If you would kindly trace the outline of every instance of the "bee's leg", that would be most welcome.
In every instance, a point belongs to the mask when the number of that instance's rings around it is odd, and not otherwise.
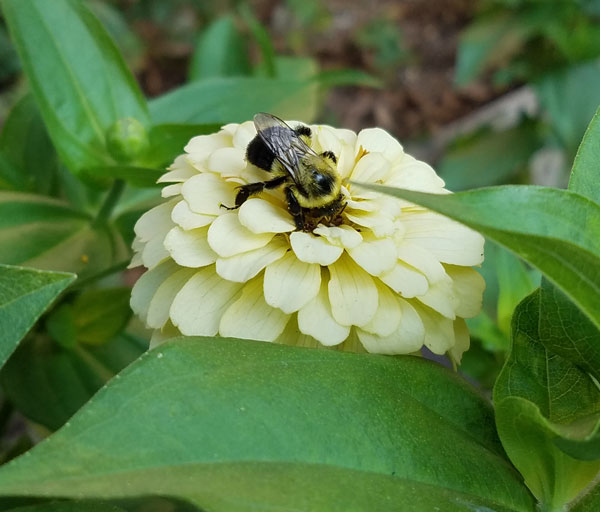
[[[286,199],[288,204],[288,208],[290,212],[294,219],[297,229],[302,231],[304,228],[304,221],[302,208],[298,202],[290,187],[287,187],[285,190]]]
[[[235,198],[235,206],[231,207],[221,204],[220,206],[228,210],[234,210],[238,208],[251,196],[262,192],[264,188],[270,189],[279,186],[289,178],[286,176],[281,176],[265,182],[256,182],[240,186]]]

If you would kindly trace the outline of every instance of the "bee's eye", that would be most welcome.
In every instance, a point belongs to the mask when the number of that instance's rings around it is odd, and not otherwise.
[[[326,175],[321,173],[316,170],[312,170],[312,174],[314,182],[319,189],[323,192],[327,193],[331,191],[332,185],[331,179]]]

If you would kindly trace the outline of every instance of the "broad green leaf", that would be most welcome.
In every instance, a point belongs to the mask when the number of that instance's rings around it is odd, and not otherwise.
[[[2,367],[19,342],[25,335],[41,315],[54,300],[76,277],[71,274],[41,271],[33,269],[10,266],[0,264],[0,323],[2,332],[0,338],[0,367]]]
[[[150,131],[149,135],[150,139],[150,147],[149,152],[141,157],[140,161],[149,166],[161,168],[170,165],[176,157],[184,152],[184,148],[192,137],[199,135],[211,134],[219,131],[221,124],[163,124],[153,126]]]
[[[57,157],[34,100],[30,95],[25,95],[12,109],[0,133],[0,151],[18,173],[15,190],[33,191],[42,194],[49,194],[55,184],[57,169]]]
[[[504,447],[508,455],[524,477],[529,488],[547,510],[557,510],[576,497],[594,478],[600,469],[600,460],[590,461],[578,460],[568,455],[556,445],[556,441],[562,437],[573,442],[585,442],[600,417],[600,393],[593,379],[570,361],[548,351],[542,342],[544,337],[543,329],[548,320],[540,309],[539,290],[521,302],[514,315],[511,353],[494,387],[494,400],[498,430]]]
[[[398,358],[307,349],[230,339],[186,338],[168,342],[141,357],[101,390],[65,427],[10,464],[0,468],[0,494],[118,498],[151,493],[188,499],[205,510],[249,510],[288,509],[340,511],[355,510],[385,510],[409,502],[412,510],[430,510],[433,505],[449,510],[484,507],[495,510],[533,511],[533,504],[519,477],[505,459],[493,427],[493,413],[487,401],[457,375],[425,359],[414,357]]]
[[[104,225],[95,225],[87,215],[72,209],[64,203],[39,196],[4,192],[0,194],[0,263],[29,266],[45,270],[66,271],[76,273],[81,277],[98,272],[114,264],[129,259],[129,251],[115,227]]]
[[[577,66],[571,66],[564,70],[546,75],[535,85],[541,105],[547,112],[552,122],[552,127],[570,154],[574,155],[586,130],[600,103],[600,62],[593,61]]]
[[[235,78],[213,78],[183,86],[150,102],[150,110],[155,124],[168,123],[217,123],[240,122],[251,120],[256,113],[262,111],[271,113],[285,119],[296,119],[308,122],[314,119],[317,107],[315,89],[318,85],[314,82],[252,77],[239,77]]]
[[[600,188],[598,185],[600,181],[600,106],[589,125],[581,143],[575,159],[569,182],[569,189],[575,192],[585,196],[600,204]]]
[[[0,380],[4,394],[24,416],[52,430],[59,428],[77,411],[112,377],[142,354],[148,344],[124,333],[105,345],[92,347],[79,345],[66,349],[53,342],[43,335],[35,336],[20,345],[0,373]]]
[[[234,18],[230,15],[221,17],[212,22],[199,36],[191,60],[189,77],[192,81],[221,76],[232,76],[249,75],[251,70],[247,52],[247,44],[244,38],[237,29]]]
[[[112,288],[90,289],[86,290],[75,299],[72,307],[77,341],[85,344],[98,345],[106,342],[118,334],[126,325],[131,315],[129,304],[131,289],[123,287]]]
[[[480,232],[488,238],[506,247],[543,272],[547,278],[564,291],[574,302],[596,325],[600,327],[600,219],[600,206],[588,199],[572,192],[550,188],[531,186],[510,186],[492,187],[446,195],[431,194],[371,185],[360,185],[393,195],[426,207],[452,218]]]
[[[20,63],[18,57],[10,40],[4,26],[0,26],[0,81],[4,83],[8,81],[20,71]]]
[[[107,154],[105,146],[105,132],[118,118],[133,117],[147,126],[148,116],[145,100],[115,45],[97,19],[80,0],[29,0],[25,2],[18,0],[2,0],[3,12],[32,90],[49,133],[59,154],[71,171],[78,172],[85,168],[109,165],[112,160]]]
[[[101,177],[105,177],[123,180],[135,187],[152,187],[157,186],[157,181],[161,175],[165,173],[165,170],[159,169],[131,166],[116,164],[115,165],[103,167],[93,167],[88,170],[91,175]]]
[[[19,168],[15,166],[4,152],[0,150],[0,190],[22,190],[25,186],[25,177],[22,173]]]
[[[545,321],[540,327],[541,339],[545,347],[551,352],[562,356],[600,380],[600,330],[591,322],[589,318],[576,308],[567,296],[547,281],[543,280],[540,292],[540,309]]]
[[[81,501],[70,502],[64,501],[55,502],[32,505],[8,509],[6,512],[127,512],[126,509],[110,504],[97,503]]]
[[[378,78],[363,71],[352,69],[337,69],[319,72],[313,77],[323,87],[329,88],[339,86],[355,86],[374,87],[378,88],[382,87],[382,81]]]
[[[535,280],[522,261],[512,254],[507,251],[498,251],[498,256],[496,262],[499,286],[497,319],[499,328],[508,336],[510,335],[510,327],[511,317],[516,306],[528,295],[534,291],[539,285],[539,276]]]
[[[513,128],[498,132],[487,129],[471,136],[467,139],[457,140],[446,152],[439,166],[439,173],[446,183],[446,187],[450,190],[456,191],[506,183],[514,176],[526,167],[534,151],[539,148],[540,143],[534,122],[526,121]]]
[[[481,73],[504,61],[519,51],[528,38],[530,29],[526,24],[522,23],[516,15],[507,12],[503,12],[479,19],[462,32],[460,37],[455,77],[456,84],[460,86],[466,85],[473,80]]]

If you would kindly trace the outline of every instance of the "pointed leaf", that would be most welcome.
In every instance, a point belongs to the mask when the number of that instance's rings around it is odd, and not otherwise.
[[[569,189],[579,194],[588,197],[600,205],[600,188],[598,185],[600,182],[600,106],[589,125],[581,143],[575,159],[569,183]]]
[[[26,454],[0,469],[0,494],[117,498],[151,493],[189,499],[206,510],[290,509],[340,511],[354,509],[385,510],[407,500],[416,511],[436,505],[448,511],[482,506],[497,510],[533,510],[533,503],[514,470],[508,465],[495,436],[492,411],[487,402],[455,374],[425,359],[413,357],[397,358],[306,349],[231,339],[188,338],[171,341],[144,355],[97,394],[66,426]]]
[[[27,0],[2,0],[3,13],[9,26],[11,35],[20,56],[26,74],[51,138],[61,157],[71,171],[78,172],[85,168],[110,164],[112,160],[107,154],[105,144],[105,131],[118,119],[133,117],[147,126],[148,116],[145,100],[115,45],[98,20],[80,0]]]
[[[544,273],[546,277],[566,293],[596,326],[600,327],[600,226],[600,206],[587,198],[569,191],[533,186],[511,186],[491,187],[445,195],[432,194],[372,185],[360,185],[368,188],[390,194],[424,206],[465,224],[512,251]]]
[[[72,274],[49,272],[0,264],[0,322],[2,334],[0,338],[0,368],[4,364],[19,342],[45,310],[54,300],[76,277]]]

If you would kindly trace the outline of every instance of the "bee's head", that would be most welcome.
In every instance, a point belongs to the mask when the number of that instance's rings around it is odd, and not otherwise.
[[[311,171],[312,182],[321,194],[327,194],[331,193],[334,185],[334,181],[331,175],[316,168],[312,168]]]

